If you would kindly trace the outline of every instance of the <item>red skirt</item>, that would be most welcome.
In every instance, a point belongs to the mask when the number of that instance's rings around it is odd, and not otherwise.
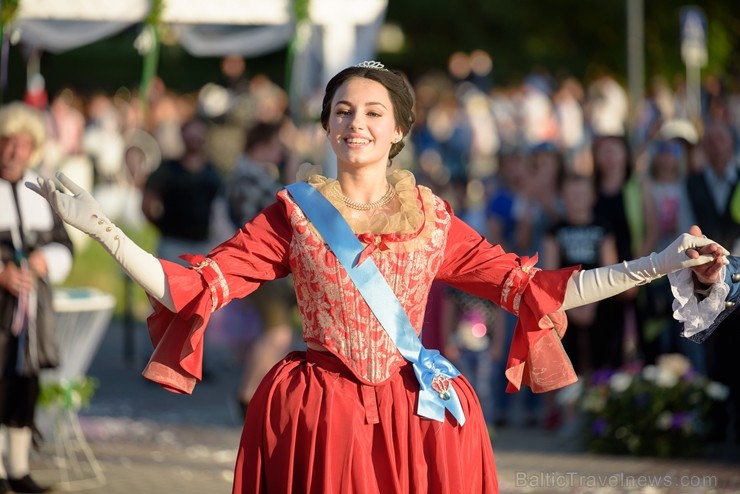
[[[339,359],[328,353],[309,350],[305,352],[293,352],[275,366],[262,381],[249,406],[238,453],[233,490],[234,494],[254,493],[389,494],[426,493],[498,493],[498,487],[492,447],[478,399],[468,381],[461,376],[452,380],[463,407],[467,423],[461,428],[448,412],[444,422],[422,418],[415,414],[419,384],[409,363],[386,381],[374,387],[361,383]]]

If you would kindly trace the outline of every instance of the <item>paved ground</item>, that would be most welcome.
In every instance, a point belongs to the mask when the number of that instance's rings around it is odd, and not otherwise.
[[[169,393],[143,379],[140,373],[149,346],[143,329],[139,328],[136,343],[137,362],[126,364],[123,354],[123,330],[115,321],[110,327],[88,373],[100,380],[100,386],[90,406],[80,417],[82,429],[101,468],[106,484],[96,486],[79,484],[60,489],[102,494],[229,493],[235,456],[241,430],[237,410],[233,398],[240,369],[225,349],[216,347],[209,355],[211,380],[200,384],[191,397]],[[552,493],[556,492],[597,493],[740,493],[740,450],[731,446],[716,446],[710,459],[699,461],[675,461],[597,456],[584,453],[574,441],[546,435],[543,431],[515,427],[498,430],[493,440],[502,493]],[[71,468],[60,468],[53,441],[46,441],[32,459],[38,480],[59,484],[63,479],[60,472],[74,474]],[[82,477],[95,477],[88,469]]]

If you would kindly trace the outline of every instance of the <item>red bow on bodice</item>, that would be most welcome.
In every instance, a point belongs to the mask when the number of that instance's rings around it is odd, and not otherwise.
[[[358,265],[362,264],[369,256],[370,258],[376,250],[385,251],[389,249],[389,247],[382,234],[366,233],[362,233],[357,236],[359,241],[366,245],[361,253],[358,261]]]

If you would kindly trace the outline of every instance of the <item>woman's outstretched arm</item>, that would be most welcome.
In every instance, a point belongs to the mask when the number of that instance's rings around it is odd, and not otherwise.
[[[46,199],[58,215],[67,223],[94,238],[109,252],[127,274],[150,295],[170,310],[174,311],[174,305],[162,266],[158,259],[137,245],[104,215],[98,202],[85,190],[59,171],[56,176],[60,183],[69,190],[71,194],[58,190],[52,180],[39,178],[37,184],[26,182],[26,186]]]
[[[714,272],[718,273],[720,268],[728,262],[726,257],[730,253],[707,237],[684,233],[663,251],[630,261],[625,261],[621,263],[577,272],[569,280],[561,310],[566,310],[614,296],[636,286],[646,284],[653,280],[681,269],[691,268],[709,275]]]

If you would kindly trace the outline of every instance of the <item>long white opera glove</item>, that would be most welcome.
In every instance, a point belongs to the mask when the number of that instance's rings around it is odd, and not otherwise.
[[[712,255],[701,255],[695,259],[690,259],[686,253],[686,249],[697,248],[715,243],[710,239],[703,237],[698,237],[684,233],[665,249],[659,253],[653,253],[648,256],[618,264],[580,271],[569,279],[563,304],[561,310],[565,310],[599,301],[621,293],[636,286],[646,284],[655,279],[679,270],[703,264],[714,260]],[[725,256],[730,252],[724,251]]]
[[[94,238],[110,253],[128,275],[148,293],[173,312],[174,304],[165,279],[165,275],[159,260],[133,242],[115,225],[104,215],[98,202],[85,190],[62,173],[57,171],[57,178],[73,195],[57,190],[53,180],[38,179],[38,184],[26,181],[26,186],[46,199],[59,216],[67,223]]]

